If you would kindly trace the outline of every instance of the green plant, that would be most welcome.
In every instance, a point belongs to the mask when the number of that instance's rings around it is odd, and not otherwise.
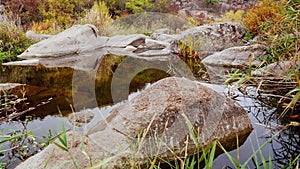
[[[94,1],[92,0],[85,1],[77,0],[46,0],[41,2],[38,7],[43,18],[37,21],[33,20],[32,24],[31,29],[39,33],[47,33],[54,34],[59,32],[65,29],[70,27],[75,23],[76,23],[78,19],[84,17],[86,11],[90,8]]]
[[[71,159],[75,168],[78,169],[78,165],[77,165],[73,156],[70,151],[69,146],[68,148],[68,143],[66,130],[64,122],[62,122],[62,131],[57,137],[59,141],[59,143],[58,143],[54,141],[53,144],[54,144],[60,149],[67,152]],[[48,166],[47,165],[46,163],[44,167]],[[49,159],[51,157],[50,155]]]
[[[0,63],[4,62],[13,61],[17,60],[17,55],[21,54],[24,51],[31,45],[35,42],[31,40],[26,37],[23,28],[21,27],[19,18],[16,18],[10,13],[5,12],[4,14],[0,14]]]
[[[141,13],[146,11],[150,11],[154,6],[154,4],[149,0],[131,0],[127,2],[126,3],[126,8],[132,13]]]
[[[238,153],[237,159],[230,154],[221,144],[219,141],[218,144],[219,146],[230,160],[234,167],[234,168],[239,169],[246,169],[250,167],[248,166],[251,161],[253,161],[257,168],[261,168],[261,163],[263,169],[272,169],[273,167],[272,162],[272,158],[271,154],[269,155],[268,160],[266,160],[262,152],[262,148],[263,148],[271,142],[272,142],[273,139],[279,135],[282,131],[291,126],[293,126],[296,124],[291,123],[284,126],[277,132],[265,142],[255,150],[252,145],[253,154],[242,164],[240,160],[239,159],[239,151],[236,153]],[[292,167],[298,160],[300,155],[298,155],[295,159],[290,162],[290,164],[285,168],[288,169],[293,169]],[[259,158],[257,154],[261,155],[260,156]],[[238,137],[237,135],[237,139],[238,141]],[[238,149],[239,150],[239,146]]]
[[[288,60],[296,57],[296,56],[299,51],[299,46],[296,45],[300,43],[300,35],[296,32],[299,32],[299,12],[300,6],[299,1],[282,1],[278,2],[273,0],[263,0],[258,2],[254,7],[247,12],[243,20],[243,22],[248,30],[254,35],[257,35],[269,48],[268,54],[274,59],[274,61]]]
[[[219,2],[219,0],[203,0],[205,3],[210,4],[214,4]]]

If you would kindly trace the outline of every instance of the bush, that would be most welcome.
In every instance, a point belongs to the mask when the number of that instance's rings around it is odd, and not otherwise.
[[[37,0],[8,0],[3,2],[9,7],[7,7],[15,16],[19,16],[22,22],[22,26],[26,29],[32,29],[40,33],[56,33],[69,27],[73,25],[77,19],[84,16],[86,10],[91,8],[95,0],[88,0],[84,1],[80,0],[45,0],[41,1]]]
[[[11,13],[5,13],[1,15],[0,16],[0,63],[5,62],[18,60],[16,56],[20,54],[24,51],[31,45],[35,42],[31,40],[26,37],[24,32],[20,24],[17,24],[21,22],[18,18],[14,18]]]
[[[113,22],[113,21],[110,16],[109,11],[109,10],[104,2],[95,2],[94,5],[86,14],[82,19],[79,20],[80,24],[85,24],[87,23],[95,25],[99,30],[99,34],[102,35],[107,35],[106,28],[107,25]]]
[[[271,62],[294,59],[298,57],[299,53],[300,36],[298,32],[299,32],[299,19],[300,1],[283,1],[277,2],[273,0],[263,0],[258,2],[253,8],[248,11],[243,21],[247,29],[254,35],[258,36],[269,48],[268,52]]]
[[[263,0],[256,3],[253,8],[248,11],[243,21],[248,29],[249,30],[254,33],[259,33],[262,27],[262,25],[265,25],[269,23],[275,23],[279,22],[282,18],[281,15],[283,11],[282,6],[283,8],[283,4],[280,2],[276,2],[273,0]]]

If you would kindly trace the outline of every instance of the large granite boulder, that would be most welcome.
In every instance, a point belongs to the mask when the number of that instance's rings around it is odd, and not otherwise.
[[[228,72],[232,72],[236,70],[237,69],[243,70],[247,70],[248,69],[250,64],[253,66],[257,66],[262,63],[261,62],[260,57],[261,57],[265,56],[266,52],[266,46],[257,44],[256,45],[246,46],[240,46],[229,48],[219,52],[213,53],[215,54],[210,55],[204,59],[202,61],[209,75],[211,81],[214,82],[219,82],[221,83],[225,81],[228,76]]]
[[[158,156],[158,159],[169,160],[173,160],[175,156],[183,155],[185,152],[191,155],[197,153],[197,149],[207,145],[217,138],[226,147],[236,148],[236,134],[241,138],[245,138],[251,132],[252,128],[251,123],[245,110],[233,101],[204,86],[197,82],[182,78],[171,77],[159,81],[155,83],[130,100],[121,103],[116,106],[105,121],[101,121],[89,130],[87,134],[72,131],[67,133],[69,151],[63,151],[53,144],[49,145],[45,150],[30,158],[18,166],[17,169],[26,168],[43,168],[45,165],[48,168],[74,168],[75,164],[79,168],[83,168],[91,166],[102,166],[102,168],[130,168],[130,166],[144,165],[151,158]]]
[[[241,24],[232,22],[220,22],[222,23],[217,23],[205,25],[188,29],[184,31],[180,34],[180,38],[178,40],[184,43],[188,46],[193,48],[194,50],[199,52],[201,57],[203,58],[215,52],[223,50],[230,47],[239,46],[243,45],[242,38],[243,37],[245,33],[245,29]]]

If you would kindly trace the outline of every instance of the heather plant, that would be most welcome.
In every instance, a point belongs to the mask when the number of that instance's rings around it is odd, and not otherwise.
[[[37,0],[4,0],[4,2],[6,5],[9,11],[13,13],[11,14],[14,14],[14,17],[20,17],[20,20],[23,27],[28,28],[29,28],[31,23],[34,22],[38,22],[42,21],[43,17],[41,9],[39,6],[41,5],[43,1]]]

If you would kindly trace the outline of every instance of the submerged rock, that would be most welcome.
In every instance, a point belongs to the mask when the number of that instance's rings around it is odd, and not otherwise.
[[[232,72],[236,70],[236,69],[240,69],[244,70],[248,69],[250,64],[253,66],[258,66],[261,62],[259,57],[263,57],[266,53],[266,47],[263,45],[256,44],[258,45],[244,46],[239,46],[226,49],[220,52],[217,52],[209,56],[202,60],[202,62],[206,68],[207,71],[212,82],[216,82],[223,83],[228,77],[228,72]]]
[[[94,115],[94,114],[91,109],[85,109],[79,112],[75,112],[69,115],[68,117],[68,121],[73,125],[79,127],[81,127],[88,123],[93,119]]]
[[[189,156],[197,153],[197,149],[207,145],[214,140],[218,139],[226,147],[235,148],[236,134],[241,138],[246,137],[252,131],[252,126],[247,114],[244,109],[231,100],[206,87],[202,86],[200,83],[183,78],[169,77],[155,83],[131,100],[123,102],[113,109],[108,117],[105,121],[101,121],[90,130],[86,137],[83,133],[75,132],[67,132],[69,153],[61,150],[53,144],[49,145],[46,149],[22,163],[16,168],[43,168],[46,163],[48,168],[74,168],[72,157],[79,168],[100,165],[101,160],[106,160],[101,167],[105,168],[129,168],[130,165],[145,165],[149,159],[158,156],[158,159],[169,160],[173,160],[175,156],[183,155],[186,151]]]

